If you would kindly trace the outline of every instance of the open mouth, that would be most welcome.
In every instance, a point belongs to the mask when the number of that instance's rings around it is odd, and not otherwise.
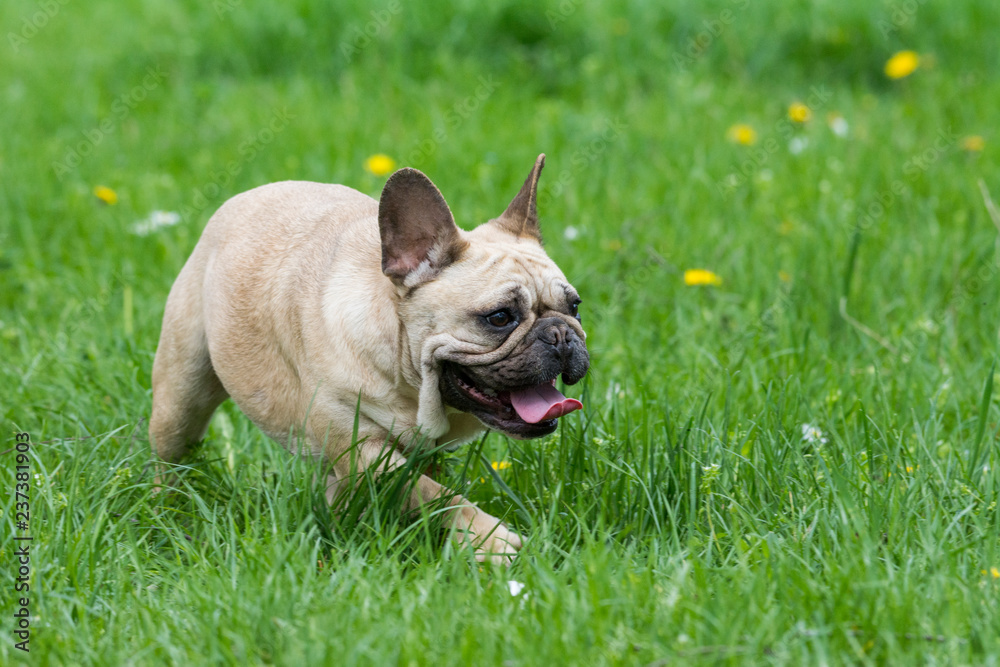
[[[537,385],[499,390],[478,386],[460,366],[447,362],[442,369],[441,384],[442,395],[448,405],[474,415],[488,427],[518,438],[534,438],[549,434],[556,429],[558,418],[581,408],[582,404],[578,400],[565,397],[555,386],[555,378]]]

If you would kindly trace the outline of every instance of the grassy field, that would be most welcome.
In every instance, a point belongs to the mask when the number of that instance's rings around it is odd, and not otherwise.
[[[709,0],[666,3],[498,2],[269,3],[261,0],[77,2],[13,0],[0,5],[0,413],[3,423],[0,463],[0,665],[232,664],[333,665],[1000,664],[1000,543],[997,358],[1000,292],[999,201],[1000,5],[992,2]],[[437,515],[401,520],[392,479],[366,485],[355,512],[331,518],[306,464],[269,441],[230,403],[220,409],[177,497],[153,496],[147,473],[150,371],[167,292],[211,213],[228,197],[263,183],[291,179],[344,183],[377,197],[385,178],[365,171],[365,159],[380,152],[433,178],[466,228],[501,212],[541,151],[548,154],[540,212],[548,250],[580,291],[593,368],[578,395],[586,405],[541,442],[515,442],[495,435],[446,459],[449,483],[528,535],[526,547],[509,571],[481,568],[441,541]],[[17,551],[30,533],[30,654],[15,649]],[[16,529],[16,432],[30,432],[30,530]],[[886,76],[886,62],[902,49],[919,53],[919,67],[904,78]],[[688,269],[705,269],[708,285],[685,284]]]

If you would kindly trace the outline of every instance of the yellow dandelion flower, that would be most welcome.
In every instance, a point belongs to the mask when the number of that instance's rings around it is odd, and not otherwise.
[[[93,188],[93,194],[104,203],[108,205],[114,205],[118,202],[118,197],[115,191],[108,187],[100,185]]]
[[[806,123],[812,116],[812,112],[808,106],[800,102],[795,102],[788,107],[788,116],[791,121],[798,123]]]
[[[792,279],[791,275],[787,272],[783,270],[779,270],[778,275],[780,281],[785,283],[789,283]]]
[[[990,574],[993,579],[1000,579],[1000,570],[996,567],[991,567],[990,570]]]
[[[390,157],[384,154],[375,154],[366,159],[364,165],[365,169],[374,175],[380,177],[388,174],[395,170],[396,162]]]
[[[920,57],[915,51],[905,50],[896,53],[886,62],[885,69],[885,73],[889,78],[898,79],[906,77],[913,73],[919,67],[920,61]]]
[[[722,284],[722,278],[710,270],[700,269],[689,269],[685,270],[683,278],[685,285],[692,286],[701,286],[705,285],[718,286]]]
[[[961,148],[966,151],[973,152],[981,152],[985,146],[985,141],[983,137],[978,135],[971,135],[963,138],[961,142]]]
[[[512,464],[508,461],[492,461],[491,467],[496,471],[500,471],[509,468]]]
[[[754,129],[750,126],[746,124],[737,124],[730,127],[727,132],[727,136],[729,140],[742,145],[749,146],[755,144],[757,140],[757,135]]]

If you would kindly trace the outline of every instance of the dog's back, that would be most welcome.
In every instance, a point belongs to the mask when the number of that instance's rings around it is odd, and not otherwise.
[[[277,441],[287,439],[290,428],[302,424],[303,391],[313,391],[322,376],[302,359],[351,370],[350,358],[395,349],[395,330],[387,313],[359,312],[357,298],[343,298],[344,308],[330,307],[339,301],[336,294],[328,294],[331,286],[355,284],[359,274],[372,273],[369,283],[390,285],[379,272],[381,250],[377,225],[378,201],[346,186],[293,181],[265,185],[229,199],[209,220],[197,245],[172,288],[165,309],[162,332],[153,369],[154,408],[149,430],[160,457],[175,461],[203,436],[212,413],[230,394],[253,421]],[[363,331],[353,320],[387,317],[386,340],[352,341],[352,332]],[[316,341],[309,338],[312,331],[341,332],[343,336]],[[395,378],[360,378],[369,388],[395,382]]]

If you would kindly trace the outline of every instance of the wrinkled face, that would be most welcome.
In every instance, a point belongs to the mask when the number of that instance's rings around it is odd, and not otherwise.
[[[578,382],[588,370],[589,358],[578,314],[579,295],[543,250],[536,206],[538,180],[545,162],[544,153],[538,157],[528,178],[502,215],[468,232],[459,229],[439,189],[421,172],[407,167],[389,177],[380,197],[378,219],[382,250],[382,271],[396,287],[398,300],[396,305],[408,347],[403,373],[404,379],[419,390],[418,426],[435,439],[452,430],[446,407],[474,415],[484,425],[518,438],[540,437],[554,431],[559,417],[582,407],[579,401],[565,397],[554,387],[557,377],[569,385]]]
[[[461,235],[466,244],[461,254],[434,279],[414,289],[401,305],[413,356],[425,365],[424,371],[436,372],[442,403],[475,416],[486,426],[517,438],[535,438],[555,431],[558,417],[581,407],[578,401],[564,397],[554,386],[559,376],[567,384],[576,384],[589,369],[589,357],[578,311],[580,296],[535,239],[516,236],[488,223]]]

